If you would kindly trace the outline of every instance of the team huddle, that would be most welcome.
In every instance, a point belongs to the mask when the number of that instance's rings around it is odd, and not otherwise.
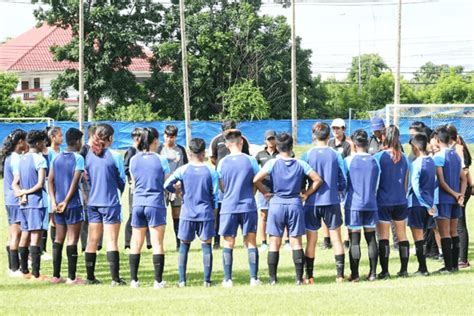
[[[165,144],[160,144],[160,133],[154,128],[135,129],[132,134],[134,145],[125,157],[110,149],[115,131],[109,124],[90,125],[88,145],[82,144],[83,132],[71,127],[65,134],[67,149],[59,150],[63,136],[59,127],[48,132],[15,130],[4,140],[3,155],[4,194],[9,226],[8,256],[10,276],[68,284],[102,284],[95,274],[97,252],[100,248],[102,235],[107,238],[107,255],[113,287],[127,284],[120,274],[120,259],[118,241],[122,217],[121,197],[128,181],[130,190],[130,231],[128,235],[130,282],[132,288],[139,287],[139,269],[142,248],[146,240],[153,253],[154,289],[167,287],[163,275],[165,264],[164,236],[167,223],[167,207],[171,206],[178,258],[179,287],[186,287],[189,246],[197,236],[201,243],[205,288],[212,285],[213,250],[219,249],[222,237],[223,287],[232,287],[233,248],[240,228],[248,254],[249,284],[255,286],[262,284],[259,275],[259,249],[257,245],[257,228],[261,227],[260,238],[268,253],[267,259],[270,285],[276,284],[280,251],[283,241],[291,248],[296,285],[315,283],[313,274],[319,230],[326,229],[335,254],[336,282],[360,281],[359,264],[362,257],[361,248],[362,230],[367,244],[370,269],[367,274],[367,281],[389,278],[389,234],[392,227],[397,238],[400,260],[399,277],[428,276],[425,235],[426,229],[434,229],[438,237],[445,266],[437,272],[447,274],[459,270],[460,242],[457,227],[465,202],[465,193],[470,180],[465,157],[458,149],[458,136],[454,126],[441,126],[432,131],[425,127],[412,125],[410,138],[411,154],[406,156],[400,142],[400,131],[396,125],[385,126],[382,119],[372,119],[373,137],[360,128],[350,138],[343,136],[344,120],[337,119],[330,125],[318,122],[312,126],[313,146],[297,160],[293,151],[293,139],[289,133],[265,132],[265,148],[254,156],[249,155],[249,143],[232,121],[224,122],[221,133],[210,143],[210,165],[206,161],[206,142],[194,137],[186,150],[175,143],[178,129],[170,124],[164,131]],[[50,221],[55,225],[52,250],[53,278],[41,274],[42,237]],[[84,223],[88,223],[86,243],[83,247],[87,277],[83,279],[77,276],[78,244]],[[415,245],[418,268],[414,274],[408,274],[410,247],[406,231],[406,226],[410,227]],[[350,273],[346,275],[343,225],[347,226]],[[62,252],[67,235],[67,279],[61,277]],[[48,141],[55,145],[47,148]],[[376,274],[380,262],[381,272]]]

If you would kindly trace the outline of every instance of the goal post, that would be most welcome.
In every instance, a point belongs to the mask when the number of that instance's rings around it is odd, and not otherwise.
[[[14,118],[10,118],[6,117],[8,118],[0,118],[0,123],[4,122],[8,123],[9,122],[31,122],[29,121],[38,122],[46,122],[47,124],[47,126],[54,126],[55,124],[55,120],[51,118],[47,117],[34,117]]]

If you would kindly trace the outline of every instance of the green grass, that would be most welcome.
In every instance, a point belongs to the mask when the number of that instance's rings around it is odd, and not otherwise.
[[[188,263],[188,288],[178,289],[177,253],[174,249],[174,235],[171,224],[167,229],[165,240],[166,252],[166,264],[164,278],[169,284],[169,288],[157,291],[152,289],[153,269],[150,250],[144,250],[139,275],[142,289],[112,288],[104,250],[98,255],[97,276],[105,282],[99,286],[73,287],[13,279],[6,277],[6,255],[2,249],[0,258],[0,314],[153,314],[320,314],[471,314],[474,309],[473,293],[474,277],[473,270],[463,270],[457,274],[446,276],[432,276],[425,278],[392,279],[385,281],[336,284],[333,250],[318,250],[315,265],[315,285],[298,287],[294,285],[294,270],[290,252],[281,250],[279,273],[280,283],[274,287],[266,285],[253,288],[249,287],[247,256],[240,237],[234,255],[234,289],[224,289],[218,286],[223,277],[221,251],[214,251],[214,264],[213,279],[216,285],[210,288],[202,288],[202,262],[199,242],[193,242]],[[266,263],[266,253],[260,253],[260,277],[265,283],[269,280]],[[389,272],[394,276],[399,269],[398,253],[392,250]],[[121,252],[121,274],[129,280],[128,256]],[[5,211],[0,213],[0,236],[7,236]],[[368,272],[367,252],[364,246],[361,267],[361,274]],[[52,262],[42,262],[42,273],[52,275]],[[473,203],[468,208],[470,231],[474,231]],[[79,276],[85,276],[84,257],[80,254],[78,270]],[[441,267],[441,262],[428,259],[428,266],[431,272]],[[417,268],[416,257],[411,255],[409,271],[413,272]],[[63,258],[63,276],[67,273],[67,259]],[[470,258],[473,262],[474,243],[470,242]],[[300,147],[295,150],[298,157],[304,148]],[[348,274],[348,261],[346,257],[346,274]],[[120,243],[123,247],[123,233],[120,238]],[[5,209],[1,199],[0,208]],[[0,181],[0,192],[4,191]],[[129,216],[126,209],[124,215]]]

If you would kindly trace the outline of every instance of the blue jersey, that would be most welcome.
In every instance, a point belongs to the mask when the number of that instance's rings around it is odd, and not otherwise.
[[[219,181],[217,172],[209,166],[204,164],[199,164],[189,163],[178,168],[168,179],[165,183],[165,189],[172,193],[175,192],[174,184],[181,180],[182,185],[183,203],[180,215],[180,219],[195,221],[206,221],[215,219],[213,211],[217,206],[218,201]]]
[[[15,196],[12,185],[15,174],[18,174],[19,163],[21,159],[21,156],[15,152],[14,152],[7,156],[4,163],[4,198],[6,206],[19,206],[19,200]]]
[[[229,154],[219,161],[217,168],[217,170],[219,177],[224,183],[224,195],[222,201],[221,214],[239,213],[252,212],[257,211],[257,206],[255,201],[253,179],[260,169],[255,158],[242,153],[236,154]]]
[[[433,159],[435,163],[436,167],[441,167],[443,170],[444,179],[450,188],[456,192],[460,192],[460,175],[462,168],[462,163],[461,159],[454,149],[446,148],[439,152],[434,155]],[[438,204],[458,204],[455,198],[440,187],[439,188]]]
[[[373,157],[378,161],[380,168],[380,181],[377,193],[377,203],[379,207],[386,206],[407,205],[407,193],[405,186],[409,164],[408,158],[403,152],[401,159],[396,163],[393,162],[392,157],[392,152],[385,150],[375,154]]]
[[[170,169],[168,161],[166,158],[155,153],[149,153],[139,152],[130,159],[130,172],[134,180],[133,201],[133,206],[149,206],[159,208],[166,208],[165,201],[164,188],[165,177],[170,173]]]
[[[314,147],[302,155],[302,160],[308,163],[319,175],[322,179],[323,183],[316,192],[309,197],[305,202],[305,205],[315,206],[325,206],[339,204],[340,202],[339,192],[343,192],[346,187],[346,166],[341,154],[326,145],[325,147]]]
[[[102,155],[100,156],[95,155],[91,149],[86,156],[85,163],[86,171],[88,176],[88,180],[90,184],[90,191],[87,204],[90,206],[101,207],[112,207],[120,204],[120,196],[124,189],[126,180],[125,175],[123,158],[120,154],[106,148]]]
[[[26,153],[21,159],[19,163],[18,173],[20,180],[20,187],[24,190],[28,190],[35,186],[38,182],[38,174],[40,169],[44,169],[46,172],[47,166],[46,161],[42,155],[37,153]],[[43,208],[47,207],[47,201],[43,198],[47,195],[43,182],[43,188],[27,196],[28,201],[26,205],[21,205],[21,208]]]
[[[54,171],[54,182],[56,203],[59,203],[65,200],[73,181],[75,172],[77,171],[84,172],[84,158],[78,153],[63,151],[52,160],[49,168]],[[80,195],[79,182],[76,190],[67,207],[71,208],[82,207],[82,200]]]
[[[302,202],[299,195],[301,191],[304,177],[310,174],[313,170],[306,162],[292,158],[287,159],[285,158],[278,157],[269,161],[263,166],[262,170],[269,174],[271,179],[273,196],[270,203],[279,204],[298,204]]]
[[[419,157],[414,160],[410,166],[410,179],[408,193],[408,207],[414,207],[421,206],[428,209],[432,208],[435,203],[435,190],[437,186],[436,175],[436,168],[434,160],[431,157],[428,156],[424,157]]]
[[[377,211],[377,191],[379,183],[380,173],[380,168],[376,159],[374,159],[369,153],[358,153],[345,158],[348,170],[348,183],[347,194],[345,204],[345,208],[352,211]]]

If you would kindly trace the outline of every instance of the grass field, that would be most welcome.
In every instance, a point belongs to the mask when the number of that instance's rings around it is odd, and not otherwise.
[[[178,288],[177,254],[174,248],[174,234],[171,223],[168,227],[165,239],[166,259],[164,278],[170,287],[159,291],[152,289],[153,269],[150,250],[145,250],[141,260],[140,278],[141,288],[110,288],[110,278],[104,250],[98,254],[97,277],[104,281],[104,285],[75,287],[63,285],[55,285],[8,278],[6,272],[7,263],[4,248],[0,251],[0,315],[15,314],[209,314],[398,314],[437,314],[472,315],[474,310],[474,270],[466,269],[452,275],[434,275],[424,278],[393,279],[384,281],[336,284],[333,250],[317,250],[314,286],[294,286],[294,269],[290,251],[281,250],[279,270],[279,284],[275,286],[263,285],[259,287],[249,287],[247,255],[240,238],[234,253],[234,288],[224,289],[219,285],[223,278],[221,251],[214,251],[213,288],[202,288],[202,262],[199,242],[193,242],[188,263],[188,288]],[[269,279],[265,253],[260,253],[260,276],[265,285]],[[391,250],[390,271],[394,276],[399,268],[398,252]],[[121,256],[121,266],[122,276],[129,280],[128,257],[123,250]],[[6,239],[7,229],[5,211],[0,213],[0,236]],[[468,210],[469,231],[474,232],[474,207],[471,201]],[[364,246],[360,270],[362,275],[368,272],[367,250]],[[42,262],[42,274],[52,275],[52,262]],[[85,278],[84,257],[79,255],[78,275]],[[432,272],[442,266],[440,261],[428,260],[428,267]],[[417,269],[416,257],[411,255],[409,271],[413,273]],[[470,242],[470,261],[474,262],[474,242]],[[67,276],[67,260],[64,255],[62,273]],[[346,253],[346,275],[349,275],[348,260]],[[0,208],[4,210],[3,199],[0,199]],[[301,146],[297,151],[298,156],[303,151]],[[123,248],[123,233],[119,241]],[[123,214],[128,217],[128,210],[124,210]],[[2,182],[0,182],[0,192],[3,192]],[[49,253],[52,244],[48,241]]]

